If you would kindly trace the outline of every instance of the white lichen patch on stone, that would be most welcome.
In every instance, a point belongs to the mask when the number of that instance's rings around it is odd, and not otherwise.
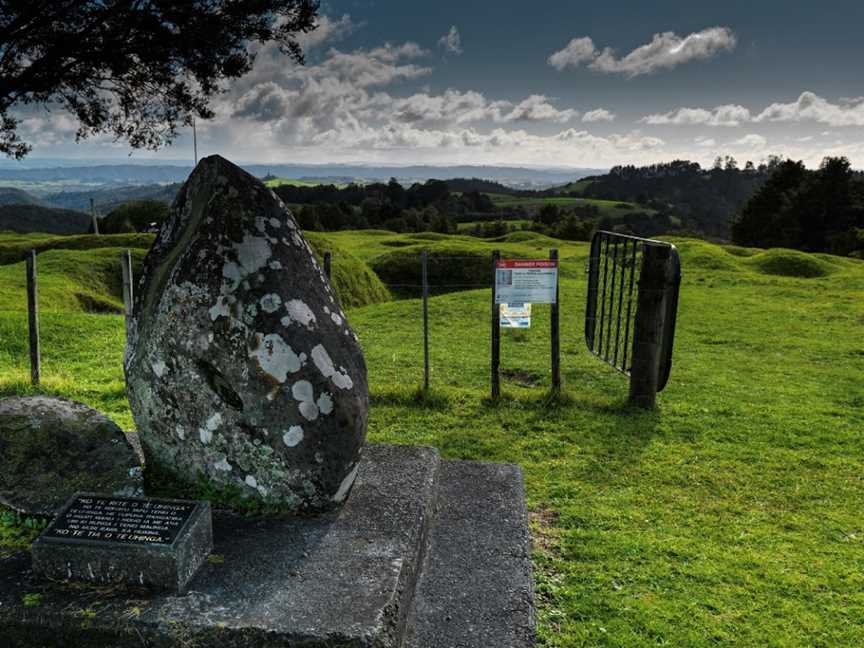
[[[258,231],[262,233],[266,232],[266,220],[262,217],[255,217],[255,226]]]
[[[359,469],[359,462],[348,474],[343,480],[338,490],[332,499],[335,502],[342,502],[346,497],[357,476]]]
[[[221,425],[222,421],[222,416],[220,412],[216,412],[208,419],[206,423],[206,427],[208,431],[214,431]]]
[[[353,381],[343,368],[337,371],[329,355],[322,345],[320,344],[312,349],[311,354],[314,363],[323,376],[332,380],[333,384],[339,388],[345,390],[353,388]]]
[[[271,293],[261,297],[260,301],[261,309],[268,313],[272,313],[278,310],[282,304],[282,298],[277,294]]]
[[[306,380],[299,380],[292,387],[292,395],[299,403],[298,409],[303,417],[310,421],[314,421],[318,417],[319,411],[314,399],[314,389],[311,383]]]
[[[247,275],[254,273],[265,266],[270,259],[272,252],[271,247],[266,238],[262,237],[253,236],[246,234],[242,242],[234,247],[240,264]]]
[[[222,457],[218,462],[214,464],[214,469],[227,472],[232,470],[232,465],[227,461],[227,457]]]
[[[238,264],[232,261],[229,261],[223,264],[222,272],[222,276],[229,282],[227,286],[228,290],[235,290],[243,278],[242,270]]]
[[[288,314],[280,320],[282,324],[288,328],[293,322],[312,330],[317,320],[315,315],[306,303],[298,299],[290,299],[285,304],[285,308]]]
[[[212,435],[213,437],[212,431],[204,428],[199,428],[199,438],[202,444],[209,444],[212,440]]]
[[[288,431],[285,432],[283,436],[283,441],[287,447],[296,447],[303,439],[305,435],[301,426],[291,426]]]
[[[332,313],[331,314],[331,319],[337,326],[341,326],[343,322],[343,321],[342,317],[338,314],[334,312]]]
[[[328,306],[324,305],[323,310],[327,315],[331,315],[331,312]]]
[[[268,263],[268,267],[273,270],[281,270],[282,268],[282,264],[277,260],[273,260]]]
[[[331,395],[325,392],[323,392],[319,397],[316,403],[319,410],[322,415],[329,415],[333,410],[333,401]]]
[[[181,440],[185,440],[185,431],[183,427],[181,425],[177,424],[175,427],[175,432],[179,439]]]
[[[162,359],[158,359],[151,364],[151,366],[153,371],[156,376],[160,378],[163,376],[167,368],[166,364]]]
[[[257,489],[258,486],[256,478],[252,475],[247,475],[244,481],[249,487]]]
[[[211,321],[215,321],[218,317],[229,317],[230,313],[229,304],[224,296],[219,296],[216,302],[209,310],[209,314]]]
[[[278,228],[281,227],[281,223],[277,218],[271,217],[269,220],[270,225],[274,228]],[[280,206],[282,205],[280,200]]]
[[[249,353],[249,357],[256,360],[261,370],[272,377],[279,383],[284,383],[288,374],[299,371],[301,367],[300,359],[290,346],[284,341],[280,335],[273,333],[265,335],[256,332],[255,336],[257,346]]]

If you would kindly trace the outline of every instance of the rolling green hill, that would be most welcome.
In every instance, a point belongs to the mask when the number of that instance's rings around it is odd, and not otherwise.
[[[0,189],[0,205],[17,204],[41,205],[42,203],[39,199],[25,191],[17,188],[2,186]]]
[[[83,212],[43,206],[36,204],[0,204],[0,230],[14,231],[19,233],[40,232],[56,234],[76,234],[86,232],[90,225],[91,219],[89,215]]]
[[[349,309],[347,314],[361,341],[369,371],[371,403],[369,441],[437,446],[445,457],[519,463],[524,471],[531,522],[539,643],[543,646],[853,646],[864,645],[864,572],[859,568],[864,550],[864,337],[864,261],[789,251],[719,246],[693,239],[674,239],[682,257],[683,279],[673,371],[655,412],[634,411],[626,405],[627,380],[586,352],[583,335],[587,246],[520,231],[492,241],[438,234],[399,234],[377,231],[347,231],[310,237],[318,250],[332,246],[336,272],[341,258],[398,278],[412,272],[411,257],[422,248],[456,265],[462,256],[478,260],[472,283],[494,248],[513,256],[545,256],[551,246],[560,248],[563,397],[549,399],[549,308],[536,306],[531,330],[502,334],[503,400],[496,405],[488,400],[490,291],[466,286],[430,299],[432,391],[427,398],[417,392],[422,380],[422,308],[418,298],[393,299]],[[51,237],[31,236],[25,241],[0,234],[0,250],[41,244],[43,391],[79,399],[108,413],[124,427],[133,425],[125,395],[121,362],[124,339],[122,316],[90,313],[72,293],[86,289],[118,305],[113,263],[118,247],[87,250],[79,236],[76,249],[60,249]],[[0,269],[0,394],[30,393],[21,263],[6,263]],[[456,283],[455,268],[436,266],[429,280]],[[26,530],[0,521],[0,542]]]

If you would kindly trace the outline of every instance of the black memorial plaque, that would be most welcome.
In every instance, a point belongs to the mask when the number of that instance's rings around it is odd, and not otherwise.
[[[77,495],[46,532],[46,537],[70,540],[98,541],[149,544],[173,544],[183,527],[189,520],[198,503],[136,498]]]
[[[34,571],[52,579],[85,581],[99,584],[122,583],[141,585],[183,592],[212,549],[212,524],[209,502],[122,497],[85,493],[78,493],[70,499],[54,520],[33,544],[32,550]]]

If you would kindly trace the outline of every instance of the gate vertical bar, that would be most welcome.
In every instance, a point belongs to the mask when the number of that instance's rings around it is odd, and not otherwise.
[[[491,322],[491,396],[494,401],[500,399],[500,331],[499,314],[500,310],[499,306],[496,302],[496,290],[497,266],[500,259],[500,251],[496,250],[492,252],[492,289]]]
[[[31,377],[32,386],[39,386],[41,375],[41,362],[38,305],[38,290],[36,253],[35,248],[28,252],[26,259],[26,271],[28,306],[29,346]]]
[[[556,273],[556,288],[555,301],[551,307],[551,357],[552,379],[552,388],[555,393],[560,392],[561,388],[560,342],[560,311],[559,304],[560,298],[559,281]],[[549,258],[557,264],[559,256],[557,247],[550,250]]]
[[[638,406],[649,409],[654,407],[658,388],[660,363],[663,346],[663,335],[666,312],[666,284],[671,248],[664,245],[646,244],[643,249],[642,264],[639,281],[636,317],[634,328],[634,340],[629,397],[630,402]]]
[[[617,364],[618,357],[622,315],[623,298],[626,269],[627,247],[628,242],[626,238],[623,243],[623,249],[620,256],[619,262],[621,266],[621,276],[618,297],[617,318],[613,364]],[[625,356],[626,358],[626,349]]]
[[[611,285],[611,289],[609,293],[609,298],[608,319],[606,325],[606,349],[604,354],[604,358],[608,363],[610,350],[610,344],[612,341],[612,324],[615,313],[615,304],[616,286],[618,266],[618,260],[619,242],[617,238],[613,241],[612,254],[612,268],[611,277],[609,281]]]
[[[634,240],[630,263],[630,273],[625,328],[624,351],[624,356],[622,359],[622,369],[626,374],[627,368],[628,352],[632,367],[632,352],[629,347],[631,314],[633,291],[635,282],[636,262],[638,249],[642,244]]]
[[[428,392],[430,388],[430,365],[429,342],[429,320],[428,303],[429,295],[428,272],[428,253],[425,249],[421,254],[422,268],[423,313],[423,335],[424,357],[424,391]]]

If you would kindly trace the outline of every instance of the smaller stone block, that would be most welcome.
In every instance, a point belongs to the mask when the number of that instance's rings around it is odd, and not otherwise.
[[[209,502],[108,496],[86,493],[76,493],[32,546],[33,568],[36,573],[55,580],[82,581],[97,584],[129,584],[182,593],[212,550],[212,522]]]

